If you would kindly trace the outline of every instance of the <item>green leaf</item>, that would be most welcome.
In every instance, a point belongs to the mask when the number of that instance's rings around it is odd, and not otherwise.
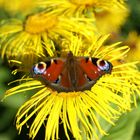
[[[100,140],[133,140],[133,138],[132,138],[136,128],[136,124],[137,122],[140,118],[140,104],[138,107],[131,112],[130,112],[127,114],[125,114],[122,116],[120,118],[116,123],[116,125],[111,127],[108,132],[110,134],[107,136],[102,137],[102,139]]]

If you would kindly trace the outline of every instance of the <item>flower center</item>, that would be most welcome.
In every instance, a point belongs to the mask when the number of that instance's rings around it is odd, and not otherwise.
[[[37,34],[48,30],[54,27],[57,22],[57,21],[56,17],[45,13],[41,13],[34,15],[30,16],[26,19],[25,26],[25,31],[26,31],[33,34]]]
[[[78,5],[93,5],[94,2],[95,4],[97,0],[70,0],[70,2],[71,2]]]
[[[64,98],[70,98],[68,97],[73,98],[77,97],[82,93],[80,92],[72,92],[64,93],[66,92],[62,92],[57,95]]]
[[[62,92],[58,93],[57,90],[55,93],[52,89],[51,95],[52,94],[59,97],[66,98],[70,98],[68,97],[73,98],[80,96],[80,95],[84,93],[82,92]],[[51,90],[51,89],[50,88],[50,90]]]

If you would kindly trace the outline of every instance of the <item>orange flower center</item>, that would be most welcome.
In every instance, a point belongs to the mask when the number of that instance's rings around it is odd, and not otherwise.
[[[52,28],[56,25],[57,21],[56,17],[53,15],[54,16],[44,13],[40,13],[35,15],[30,16],[26,19],[25,26],[25,31],[26,31],[33,34],[37,34],[42,32],[47,31]]]

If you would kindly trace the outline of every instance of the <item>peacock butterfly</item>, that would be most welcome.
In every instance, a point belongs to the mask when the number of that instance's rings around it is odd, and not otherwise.
[[[66,58],[65,59],[61,58],[54,58],[49,60],[45,62],[40,62],[34,65],[32,70],[33,72],[33,77],[39,79],[46,84],[46,85],[59,92],[66,91],[64,92],[75,91],[81,91],[89,89],[94,85],[99,78],[108,73],[109,75],[111,72],[113,67],[111,63],[105,60],[99,59],[100,58],[83,57],[79,57],[73,56],[72,52],[69,52]]]

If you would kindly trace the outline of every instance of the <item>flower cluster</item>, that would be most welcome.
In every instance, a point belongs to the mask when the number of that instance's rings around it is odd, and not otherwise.
[[[29,2],[25,3],[28,8],[28,14],[22,18],[14,17],[10,19],[1,21],[0,28],[0,54],[2,58],[8,60],[10,67],[16,66],[17,70],[15,71],[21,71],[25,74],[24,78],[13,81],[16,82],[20,82],[20,84],[6,91],[5,97],[22,92],[33,90],[34,94],[31,98],[22,105],[18,111],[16,117],[16,126],[20,133],[24,124],[28,125],[28,121],[33,117],[33,121],[29,128],[29,137],[34,139],[42,126],[45,126],[45,140],[55,139],[59,139],[59,125],[62,123],[66,137],[70,140],[69,131],[74,139],[80,140],[84,137],[89,140],[94,139],[98,140],[100,135],[106,135],[106,133],[99,118],[101,118],[110,124],[114,125],[119,116],[123,113],[131,110],[133,103],[136,107],[136,94],[139,95],[140,85],[140,73],[137,67],[138,61],[132,62],[126,61],[127,54],[130,50],[129,46],[124,45],[120,42],[114,43],[110,45],[106,40],[108,39],[111,33],[118,33],[120,27],[124,22],[129,12],[126,5],[123,0],[89,0],[85,1],[79,0],[36,0],[31,7]],[[73,55],[74,59],[85,59],[86,61],[93,59],[106,60],[101,62],[100,66],[104,66],[108,61],[112,68],[109,73],[102,74],[98,67],[99,72],[95,71],[94,73],[99,75],[97,79],[89,77],[86,83],[88,86],[91,81],[95,83],[89,88],[84,88],[84,90],[76,90],[66,91],[62,89],[59,91],[62,85],[67,85],[72,76],[77,83],[72,84],[76,87],[81,81],[78,83],[75,74],[84,77],[88,72],[91,73],[91,64],[87,67],[86,65],[87,73],[81,73],[78,71],[83,64],[75,63],[77,70],[73,69],[72,64],[64,64],[59,76],[57,80],[63,80],[64,84],[56,83],[57,89],[51,88],[52,83],[46,84],[46,77],[42,79],[34,76],[30,73],[33,71],[33,66],[37,63],[40,69],[45,68],[37,62],[51,62],[47,65],[47,69],[52,63],[52,59],[58,65],[57,59],[62,61],[66,59],[65,63],[69,62],[66,56],[70,51]],[[60,75],[65,74],[68,68],[73,70],[68,77],[64,75],[62,76],[66,79],[59,78]],[[59,71],[60,67],[55,67],[50,71],[55,75],[54,71]],[[98,63],[93,62],[93,67],[97,67]],[[31,75],[30,77],[26,76],[26,75]]]

